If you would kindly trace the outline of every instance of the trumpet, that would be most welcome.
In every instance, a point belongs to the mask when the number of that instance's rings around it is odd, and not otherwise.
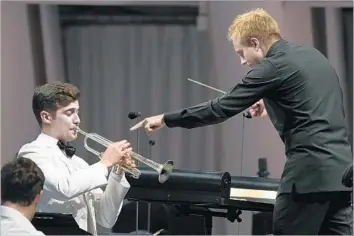
[[[172,172],[173,168],[173,161],[169,160],[165,164],[161,164],[153,161],[137,153],[133,152],[132,151],[131,156],[132,158],[143,163],[158,172],[159,176],[158,179],[160,183],[164,183],[169,177]],[[106,147],[109,147],[107,146],[113,143],[113,142],[95,133],[88,133],[78,128],[77,131],[84,136],[84,145],[85,149],[89,151],[99,157],[101,156],[101,153],[96,150],[92,148],[87,144],[87,140],[90,139]],[[139,169],[127,167],[123,165],[121,167],[124,171],[129,173],[131,174],[133,178],[137,179],[140,177],[141,173]]]

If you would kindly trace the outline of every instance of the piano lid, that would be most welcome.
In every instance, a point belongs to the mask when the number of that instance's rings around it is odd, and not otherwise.
[[[268,178],[260,177],[232,176],[231,179],[231,187],[234,188],[256,189],[261,190],[266,190],[277,191],[278,188],[281,180],[277,179]]]
[[[231,178],[230,174],[228,172],[214,171],[200,171],[190,170],[174,169],[169,178],[166,182],[162,183],[158,183],[158,173],[154,170],[148,167],[138,167],[141,172],[140,179],[135,179],[131,176],[127,174],[127,179],[133,188],[139,187],[140,188],[147,188],[161,190],[171,190],[201,192],[218,192],[216,193],[226,192],[225,197],[229,197],[229,193]]]
[[[158,173],[148,167],[139,167],[141,174],[139,179],[135,179],[127,174],[126,176],[132,187],[127,193],[126,198],[132,200],[151,202],[163,202],[166,204],[203,206],[204,207],[223,209],[235,208],[243,210],[268,211],[272,211],[276,194],[277,186],[277,180],[254,177],[231,177],[228,172],[210,171],[198,171],[175,169],[168,180],[161,184],[158,180]]]
[[[242,201],[247,201],[265,203],[274,204],[276,198],[278,186],[280,181],[278,179],[274,179],[261,177],[248,177],[232,176],[231,179],[230,199]]]

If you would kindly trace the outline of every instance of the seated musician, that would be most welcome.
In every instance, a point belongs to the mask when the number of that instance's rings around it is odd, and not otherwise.
[[[37,207],[42,196],[44,181],[45,180],[44,175],[40,168],[31,160],[26,158],[18,158],[4,165],[1,170],[1,199],[2,203],[1,208],[1,235],[44,235],[41,231],[37,231],[34,226],[30,222],[35,214]]]
[[[90,165],[81,158],[74,154],[75,148],[66,143],[76,139],[78,134],[77,129],[80,123],[79,112],[79,103],[80,91],[76,86],[66,83],[55,82],[45,84],[37,88],[33,96],[33,112],[42,130],[37,139],[21,147],[17,155],[29,158],[35,162],[42,170],[45,176],[44,192],[38,208],[38,212],[72,214],[80,228],[92,234],[97,235],[97,223],[104,228],[112,228],[120,213],[124,199],[130,187],[124,172],[119,166],[124,165],[135,169],[135,165],[130,156],[132,149],[129,142],[125,140],[109,145],[97,163]],[[105,186],[105,191],[99,188]]]

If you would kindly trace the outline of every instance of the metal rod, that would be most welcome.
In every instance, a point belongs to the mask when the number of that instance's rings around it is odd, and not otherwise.
[[[191,79],[190,78],[186,79],[188,80],[195,83],[200,85],[214,90],[220,92],[224,94],[226,94],[226,92],[222,90],[216,88],[205,84]]]
[[[151,202],[148,202],[147,217],[147,232],[150,233],[151,223]],[[149,140],[149,158],[152,159],[152,147],[155,143],[155,141],[151,140]]]
[[[136,235],[138,235],[139,229],[139,201],[136,201]],[[139,130],[137,130],[136,136],[136,140],[138,153],[139,153]],[[137,168],[139,166],[139,162],[140,162],[139,160],[136,164]],[[139,117],[137,117],[137,121],[139,121]]]

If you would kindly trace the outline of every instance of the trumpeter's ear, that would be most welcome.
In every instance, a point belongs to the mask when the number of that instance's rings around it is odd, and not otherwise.
[[[51,123],[53,119],[53,115],[50,112],[46,111],[41,111],[40,114],[41,120],[43,124],[49,124]]]

